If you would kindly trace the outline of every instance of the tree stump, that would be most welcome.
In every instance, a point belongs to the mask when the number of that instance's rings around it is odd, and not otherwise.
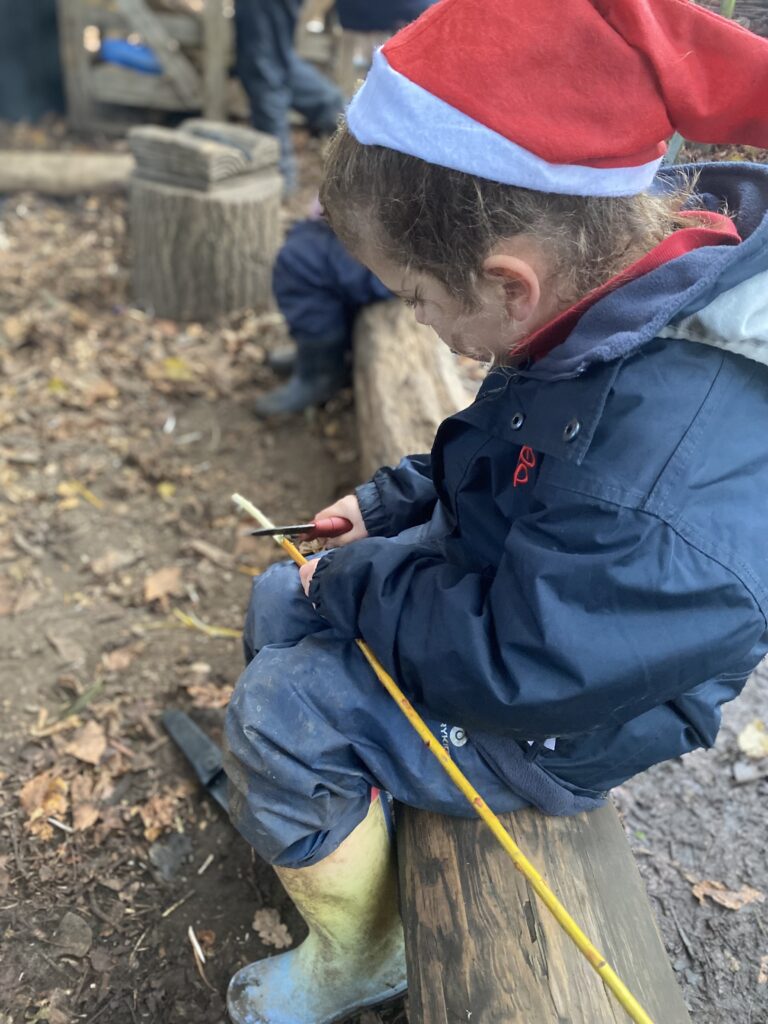
[[[139,307],[168,319],[205,321],[245,308],[265,308],[272,304],[271,276],[273,263],[282,239],[280,208],[283,184],[277,169],[278,147],[274,138],[243,128],[230,130],[225,123],[201,135],[199,120],[178,130],[157,128],[137,129],[131,143],[137,163],[131,182],[130,215],[134,255],[133,270],[133,298]],[[247,131],[249,146],[242,140]]]
[[[402,913],[405,930],[409,984],[409,1016],[412,1024],[622,1024],[630,1019],[479,819],[445,817],[407,807],[398,807],[398,848]],[[555,819],[532,809],[501,817],[514,839],[591,940],[657,1024],[691,1024],[673,974],[646,894],[614,806],[610,804],[589,814]],[[395,464],[403,454],[429,451],[438,423],[471,399],[446,349],[397,302],[370,306],[358,319],[355,332],[355,388],[365,474],[386,463]]]

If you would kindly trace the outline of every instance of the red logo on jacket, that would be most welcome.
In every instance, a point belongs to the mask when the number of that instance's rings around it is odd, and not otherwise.
[[[513,478],[513,486],[515,487],[527,484],[529,481],[529,470],[536,466],[536,457],[535,453],[531,447],[526,445],[521,449]]]

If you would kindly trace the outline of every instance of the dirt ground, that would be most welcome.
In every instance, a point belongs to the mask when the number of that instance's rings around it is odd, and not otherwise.
[[[229,498],[234,490],[249,496],[276,519],[301,520],[357,482],[354,411],[347,393],[320,412],[263,425],[251,416],[252,399],[275,381],[263,364],[266,350],[285,336],[276,315],[242,315],[217,325],[182,325],[150,318],[130,307],[124,199],[87,197],[65,204],[20,194],[0,206],[0,487],[0,1024],[223,1022],[225,986],[234,969],[302,938],[302,924],[268,868],[256,860],[213,802],[200,791],[159,723],[164,708],[184,708],[216,738],[241,658],[238,631],[252,576],[280,555],[268,541],[250,539]],[[717,748],[650,771],[615,794],[695,1024],[768,1023],[768,945],[764,900],[768,882],[763,843],[768,770],[764,733],[749,723],[766,718],[765,672],[727,712]],[[366,1012],[356,1024],[406,1024],[403,1004],[380,1013]],[[205,954],[205,965],[194,954],[189,928]]]

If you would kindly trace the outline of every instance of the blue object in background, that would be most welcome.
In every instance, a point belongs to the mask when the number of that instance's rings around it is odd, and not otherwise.
[[[160,62],[151,48],[145,45],[133,43],[122,39],[104,39],[101,45],[100,56],[106,62],[116,64],[147,74],[157,75],[162,74],[163,69]]]

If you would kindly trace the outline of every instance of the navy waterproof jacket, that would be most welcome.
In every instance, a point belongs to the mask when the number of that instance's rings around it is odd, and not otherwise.
[[[381,470],[357,492],[370,537],[323,557],[309,591],[318,611],[344,636],[364,638],[418,707],[501,742],[529,743],[539,763],[560,780],[582,789],[604,791],[653,764],[715,741],[722,704],[736,697],[768,646],[768,167],[725,163],[703,168],[699,186],[708,209],[728,209],[743,240],[737,245],[709,246],[685,254],[604,296],[583,315],[568,339],[526,370],[492,370],[472,405],[441,424],[432,452]],[[421,522],[432,524],[413,543],[392,543],[388,538]]]

